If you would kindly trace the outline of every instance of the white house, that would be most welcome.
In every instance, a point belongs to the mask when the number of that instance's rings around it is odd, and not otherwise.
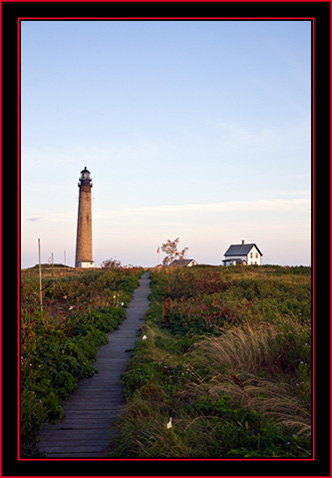
[[[251,265],[261,265],[261,260],[262,254],[256,244],[252,243],[245,244],[243,239],[241,244],[231,245],[224,254],[224,258],[223,262],[225,266],[240,264]]]

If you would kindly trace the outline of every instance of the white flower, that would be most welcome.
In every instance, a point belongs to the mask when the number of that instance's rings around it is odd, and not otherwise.
[[[146,340],[147,338],[147,336],[145,334],[142,338],[142,340]]]
[[[166,426],[168,430],[169,429],[172,427],[172,417],[170,417],[169,421]]]
[[[121,302],[121,306],[124,306],[124,302]]]

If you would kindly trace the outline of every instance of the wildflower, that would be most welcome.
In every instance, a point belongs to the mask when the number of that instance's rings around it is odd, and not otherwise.
[[[121,306],[124,306],[124,302],[121,302]]]
[[[168,430],[169,429],[172,427],[172,417],[170,417],[169,421],[166,426]]]
[[[145,334],[142,338],[142,340],[146,340],[147,338],[147,336]]]

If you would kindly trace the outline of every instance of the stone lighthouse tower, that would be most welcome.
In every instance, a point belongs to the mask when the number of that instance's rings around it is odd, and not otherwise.
[[[79,190],[78,218],[77,227],[76,253],[75,266],[85,268],[94,267],[94,264],[92,250],[92,222],[91,199],[91,194],[92,182],[90,174],[86,167],[81,172],[78,184]]]

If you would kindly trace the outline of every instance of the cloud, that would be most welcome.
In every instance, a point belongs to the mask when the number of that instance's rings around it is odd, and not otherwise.
[[[310,120],[304,120],[298,124],[288,125],[281,127],[277,127],[270,125],[266,125],[263,127],[231,122],[218,122],[213,126],[219,131],[225,156],[234,156],[239,158],[242,153],[247,162],[251,156],[257,166],[257,160],[260,158],[266,162],[267,158],[275,158],[279,161],[284,161],[289,172],[290,162],[290,158],[293,164],[297,157],[303,164],[303,158],[310,160],[311,128]]]
[[[99,218],[107,216],[135,216],[139,215],[158,216],[172,216],[188,214],[203,214],[207,213],[236,212],[300,212],[310,212],[311,202],[309,197],[304,198],[284,199],[266,199],[247,201],[228,201],[215,203],[201,204],[165,205],[116,209],[107,211],[96,211],[95,215]]]
[[[22,221],[33,222],[41,220],[44,224],[50,223],[70,223],[74,221],[75,223],[77,215],[73,212],[63,212],[61,213],[51,213],[44,216],[38,216],[24,217]]]
[[[35,217],[29,217],[25,218],[25,222],[26,221],[34,222],[37,221],[41,219],[41,217],[37,216]]]

